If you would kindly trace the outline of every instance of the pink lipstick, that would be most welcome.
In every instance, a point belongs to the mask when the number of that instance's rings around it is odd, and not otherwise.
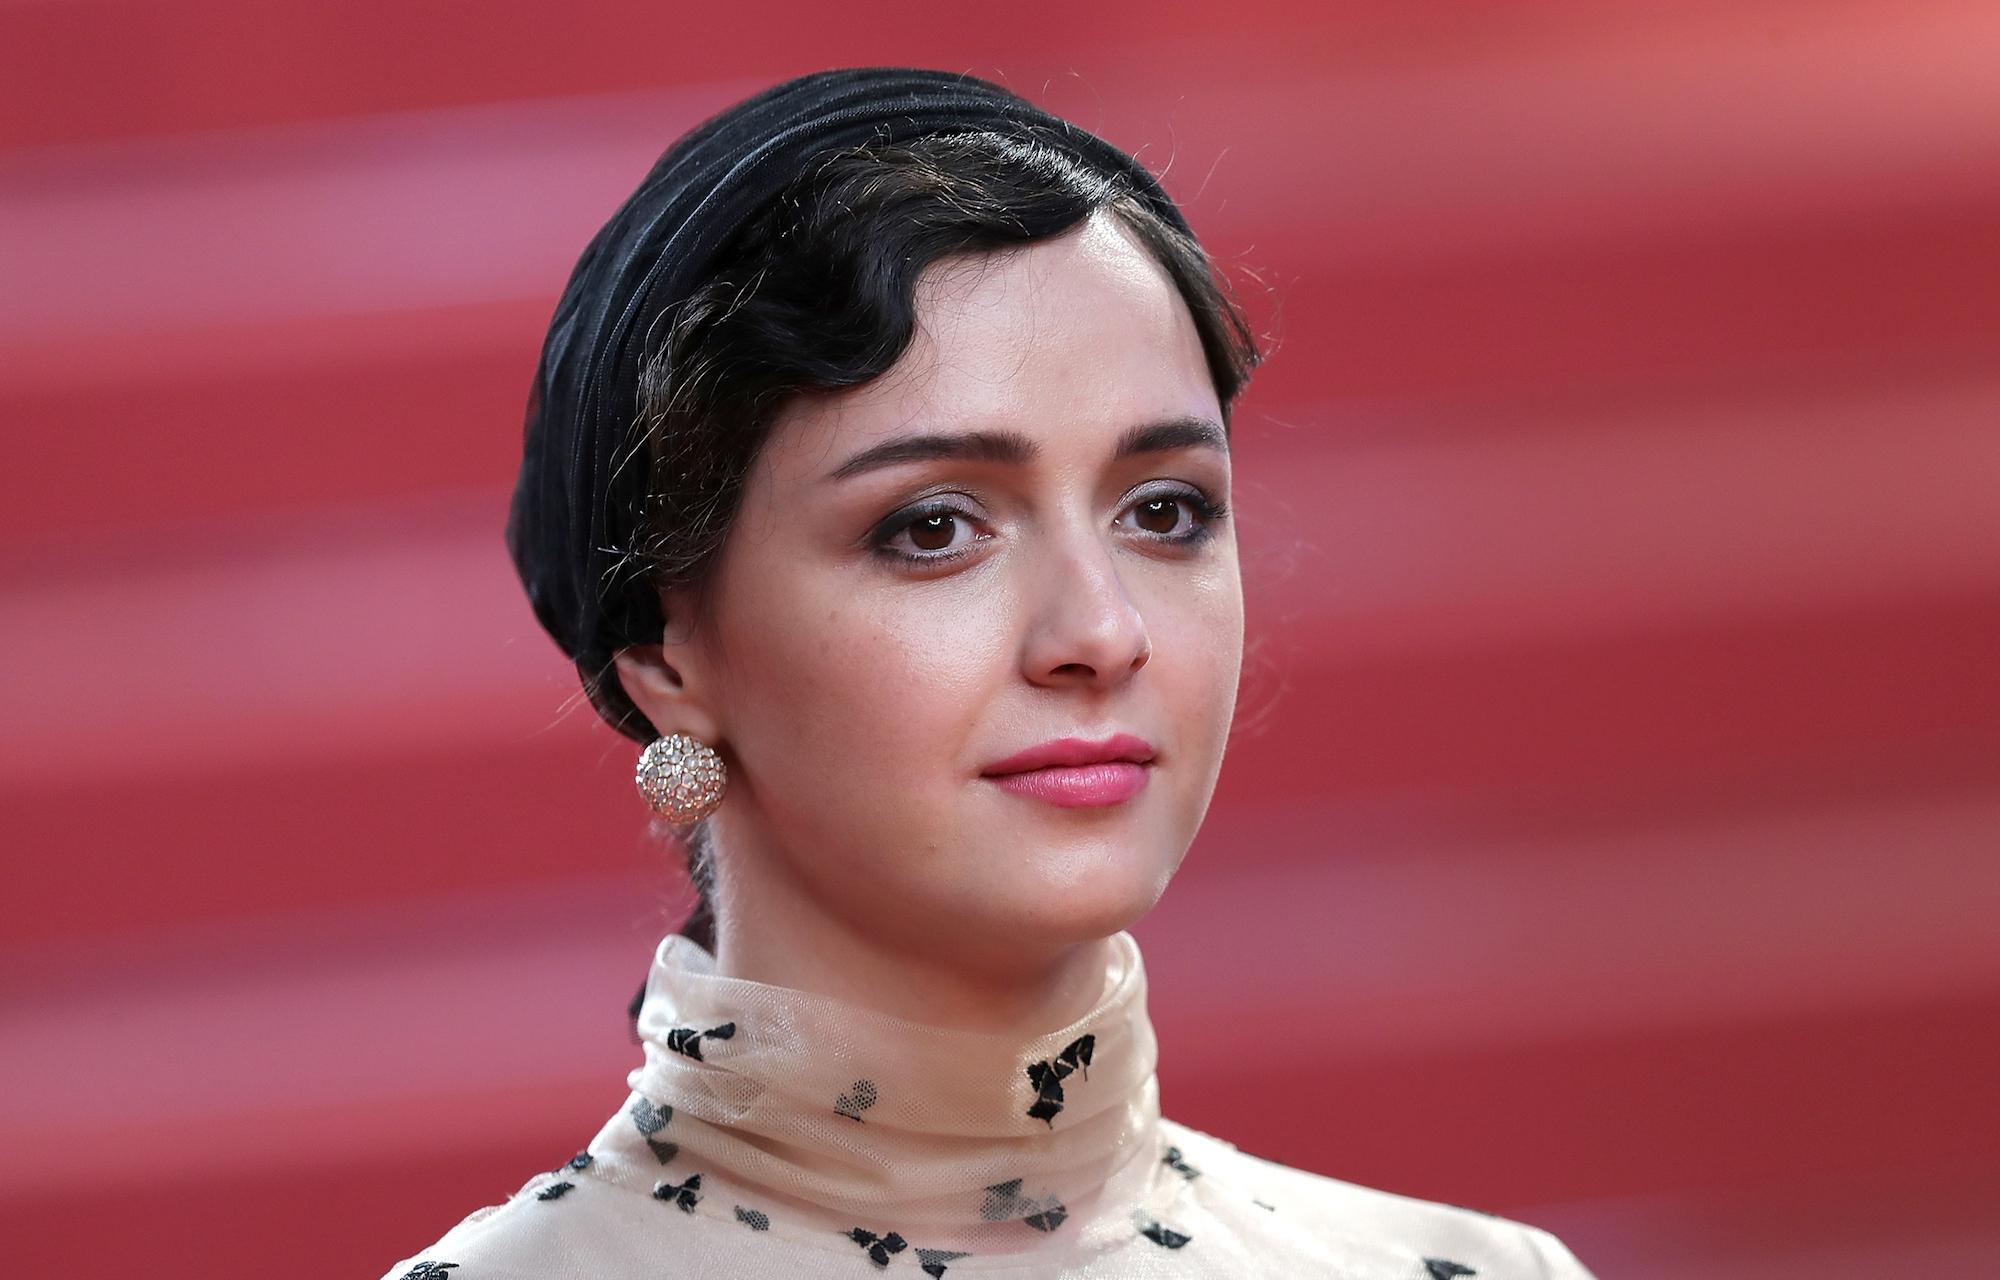
[[[1061,807],[1105,806],[1121,803],[1142,791],[1148,782],[1154,751],[1150,743],[1132,734],[1120,733],[1096,742],[1071,737],[1054,740],[1012,755],[988,767],[983,774],[997,785],[1014,793]]]

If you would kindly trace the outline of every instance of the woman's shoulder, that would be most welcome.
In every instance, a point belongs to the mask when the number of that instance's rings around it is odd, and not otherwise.
[[[1226,1140],[1163,1118],[1161,1125],[1170,1163],[1180,1169],[1198,1199],[1220,1214],[1264,1222],[1267,1230],[1308,1239],[1321,1250],[1347,1258],[1379,1254],[1384,1262],[1411,1257],[1424,1268],[1414,1274],[1444,1280],[1457,1276],[1530,1277],[1539,1280],[1594,1280],[1592,1274],[1560,1239],[1545,1229],[1476,1209],[1391,1192],[1292,1167],[1245,1152]],[[1243,1211],[1245,1204],[1260,1218]]]
[[[1174,1248],[1191,1233],[1204,1255],[1242,1263],[1232,1274],[1346,1274],[1445,1280],[1463,1276],[1499,1280],[1595,1280],[1559,1239],[1541,1228],[1469,1208],[1398,1194],[1283,1165],[1242,1151],[1224,1139],[1163,1119],[1160,1124],[1170,1182],[1181,1189],[1167,1204],[1157,1241]],[[381,1280],[539,1280],[572,1273],[587,1258],[592,1276],[662,1276],[662,1259],[676,1258],[680,1280],[731,1273],[742,1242],[699,1213],[664,1213],[656,1198],[599,1174],[601,1166],[581,1154],[568,1167],[533,1175],[503,1202],[475,1209],[432,1244],[389,1266]]]
[[[548,1276],[572,1274],[580,1258],[590,1260],[593,1275],[661,1275],[657,1242],[649,1247],[646,1238],[660,1208],[626,1187],[594,1175],[594,1169],[567,1167],[534,1175],[504,1201],[475,1209],[430,1245],[388,1267],[381,1280],[545,1280]],[[699,1220],[675,1224],[684,1231],[699,1231]]]

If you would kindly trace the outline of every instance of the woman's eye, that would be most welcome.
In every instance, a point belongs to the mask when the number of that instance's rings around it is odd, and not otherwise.
[[[960,531],[970,528],[972,517],[956,508],[937,507],[921,509],[890,519],[870,541],[878,552],[896,560],[924,563],[933,563],[958,558],[976,538],[959,539]]]
[[[957,513],[947,511],[920,516],[902,529],[910,536],[912,546],[920,552],[935,553],[950,550],[955,542],[955,534],[964,523],[964,518]]]
[[[1155,494],[1141,499],[1128,508],[1140,530],[1166,542],[1181,544],[1195,544],[1213,535],[1213,526],[1227,515],[1226,507],[1194,491]]]
[[[1164,536],[1177,536],[1181,531],[1181,515],[1185,510],[1192,517],[1192,502],[1182,495],[1160,495],[1139,501],[1130,510],[1135,514],[1139,528],[1153,534]]]
[[[953,507],[928,507],[890,517],[869,540],[876,552],[894,561],[932,565],[959,559],[984,539],[973,530],[975,516]],[[1214,526],[1228,514],[1225,506],[1191,490],[1145,496],[1128,506],[1122,516],[1132,517],[1135,528],[1150,540],[1185,547],[1199,544],[1214,534]]]

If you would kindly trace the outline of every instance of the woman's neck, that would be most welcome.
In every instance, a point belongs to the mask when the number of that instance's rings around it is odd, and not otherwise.
[[[1157,1042],[1147,1015],[1144,969],[1135,938],[1124,930],[1104,940],[1094,1002],[1064,1023],[1043,1006],[1033,1034],[1011,1036],[946,1027],[928,1010],[914,1021],[822,993],[821,973],[779,986],[717,972],[717,957],[685,937],[667,936],[658,947],[637,1023],[647,1061],[629,1078],[636,1095],[591,1144],[598,1171],[635,1189],[686,1195],[684,1210],[742,1223],[751,1211],[774,1232],[848,1255],[854,1228],[901,1234],[914,1248],[951,1255],[1093,1250],[1129,1241],[1135,1206],[1157,1215],[1182,1181],[1165,1171],[1156,1074]],[[911,1004],[925,987],[889,987]]]
[[[1034,1035],[1075,1020],[1100,996],[1109,942],[1102,937],[1037,951],[1012,944],[982,947],[969,930],[955,930],[949,921],[933,926],[913,944],[889,929],[863,929],[825,910],[797,885],[782,877],[756,874],[756,865],[738,861],[728,882],[718,886],[715,933],[716,973],[824,995],[900,1018],[953,1029],[1008,1036]]]

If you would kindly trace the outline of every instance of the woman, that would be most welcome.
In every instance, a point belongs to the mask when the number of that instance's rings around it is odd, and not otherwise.
[[[627,1101],[575,1157],[391,1268],[389,1277],[768,1277],[816,1275],[1587,1277],[1556,1238],[1534,1227],[1281,1167],[1160,1117],[1144,972],[1129,927],[1158,900],[1203,819],[1221,763],[1239,678],[1244,617],[1230,506],[1229,410],[1258,353],[1173,202],[1130,156],[987,82],[943,73],[874,67],[803,76],[726,110],[677,142],[586,250],[557,309],[534,386],[508,541],[539,618],[573,660],[598,713],[640,744],[639,790],[689,851],[702,902],[684,930],[661,942],[635,1014],[645,1054]]]

